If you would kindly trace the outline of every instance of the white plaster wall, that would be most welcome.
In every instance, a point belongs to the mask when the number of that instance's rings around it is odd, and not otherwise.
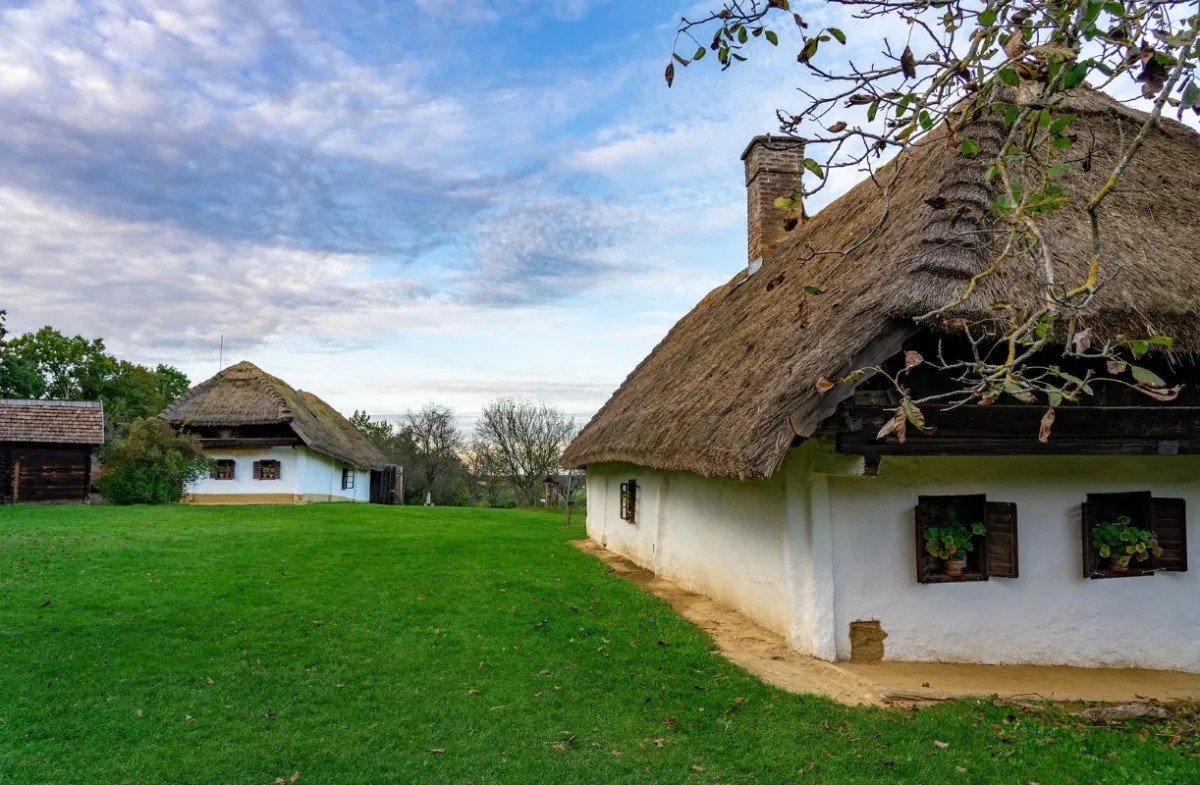
[[[624,464],[605,464],[588,466],[588,535],[600,544],[685,587],[711,597],[784,636],[792,636],[792,586],[787,541],[787,496],[782,472],[760,483],[713,480],[683,472],[662,472]],[[619,484],[631,479],[638,481],[637,522],[632,524],[620,519]]]
[[[324,496],[332,500],[339,500],[369,502],[370,474],[369,470],[355,470],[355,488],[347,490],[341,489],[342,469],[351,467],[347,464],[304,447],[296,449],[299,466],[299,484],[297,492],[302,495]]]
[[[849,622],[877,618],[887,633],[886,659],[1113,666],[1200,671],[1200,456],[1145,457],[1099,456],[1092,457],[884,458],[879,478],[828,477],[833,540],[836,653],[840,659],[850,655]],[[1149,490],[1157,496],[1182,497],[1187,502],[1190,572],[1091,581],[1082,577],[1079,507],[1088,493]],[[916,584],[913,509],[920,494],[986,494],[989,500],[1015,502],[1018,508],[1020,578],[970,583]]]
[[[206,452],[207,457],[214,460],[230,459],[236,461],[235,476],[234,480],[214,480],[206,476],[188,486],[188,493],[200,495],[215,494],[295,494],[299,483],[298,454],[292,447],[278,446],[255,452],[230,452],[214,451]],[[257,460],[280,460],[280,480],[266,481],[253,479],[253,463]]]

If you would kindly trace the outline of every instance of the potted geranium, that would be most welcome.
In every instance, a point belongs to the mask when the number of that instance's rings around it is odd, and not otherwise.
[[[1110,560],[1111,569],[1115,572],[1127,572],[1131,561],[1145,562],[1152,556],[1159,556],[1164,552],[1158,543],[1157,533],[1133,525],[1129,516],[1119,516],[1115,522],[1100,523],[1091,529],[1092,546],[1101,558]]]
[[[946,575],[950,577],[962,577],[968,551],[974,551],[973,537],[986,533],[986,529],[982,523],[964,524],[953,519],[943,527],[926,527],[924,531],[925,547],[929,554],[943,561]]]

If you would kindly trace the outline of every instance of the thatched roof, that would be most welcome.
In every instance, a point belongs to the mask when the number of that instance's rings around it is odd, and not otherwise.
[[[749,280],[744,269],[703,299],[632,373],[566,451],[564,462],[573,467],[616,461],[714,476],[749,478],[769,476],[778,467],[795,436],[811,437],[850,391],[843,386],[821,396],[815,388],[820,377],[834,378],[892,355],[916,328],[913,319],[958,298],[968,278],[991,258],[968,240],[946,243],[947,236],[972,234],[980,208],[991,201],[978,164],[941,139],[911,151],[891,196],[889,218],[865,243],[854,245],[879,223],[885,207],[880,188],[866,180],[793,231]],[[1170,335],[1181,352],[1200,353],[1200,207],[1200,135],[1175,121],[1163,120],[1151,134],[1101,214],[1106,271],[1117,274],[1103,286],[1086,316],[1094,335]],[[1091,90],[1080,90],[1073,100],[1076,157],[1091,149],[1091,172],[1072,175],[1063,183],[1073,203],[1049,215],[1043,225],[1059,266],[1078,281],[1085,279],[1091,239],[1082,195],[1096,191],[1145,116]],[[988,280],[958,314],[985,320],[1000,293],[1019,308],[1039,297],[1038,272],[1013,263],[1004,281]],[[965,217],[950,209],[935,210],[924,201],[938,195],[972,209]],[[1001,132],[984,126],[971,131],[985,140]],[[897,164],[893,161],[879,176],[885,182]],[[805,286],[819,286],[821,295],[806,294]]]
[[[22,399],[0,399],[0,443],[7,442],[100,445],[104,440],[104,416],[101,402],[91,401],[32,400]]]
[[[305,445],[317,452],[336,458],[361,469],[378,469],[387,463],[387,458],[345,418],[328,404],[313,394],[295,390],[284,381],[268,374],[250,362],[241,362],[223,370],[210,379],[195,386],[171,404],[160,416],[174,425],[198,428],[286,424]]]

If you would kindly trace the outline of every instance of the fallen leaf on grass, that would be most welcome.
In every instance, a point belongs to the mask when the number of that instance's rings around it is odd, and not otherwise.
[[[343,688],[345,685],[342,683],[338,683],[334,686],[336,686],[336,688]]]
[[[190,715],[185,715],[185,719],[184,721],[188,723],[194,723],[195,719]]]
[[[552,750],[559,752],[563,752],[566,750],[566,746],[561,743],[557,743],[552,746]]]
[[[296,771],[289,777],[288,782],[290,783],[294,783],[298,781],[300,777],[300,772]]]
[[[961,766],[956,766],[956,771],[959,773],[966,773],[967,769]]]
[[[207,677],[206,682],[207,680],[207,684],[211,686],[215,684],[214,680],[210,677]]]
[[[656,738],[651,740],[651,741],[655,746],[660,748],[664,746],[666,740],[663,738]]]
[[[702,773],[705,771],[705,767],[698,765],[691,765],[691,771],[695,773]]]
[[[141,718],[143,717],[143,710],[139,708],[136,712],[136,717]]]
[[[467,692],[468,695],[477,695],[479,694],[479,690],[475,689],[469,689]]]
[[[43,608],[47,607],[51,605],[51,600],[48,599],[42,603],[39,607]]]
[[[677,718],[674,716],[668,716],[665,720],[665,724],[668,728],[672,729],[677,728],[679,723]]]
[[[273,720],[277,719],[277,714],[273,711],[269,711],[264,713],[263,717],[269,720]]]
[[[426,750],[427,754],[438,755],[442,755],[447,751],[443,748],[431,748]]]
[[[316,626],[322,626],[323,623],[322,620],[313,620],[313,624]]]
[[[621,751],[614,749],[610,753],[615,757],[619,757],[623,755]]]
[[[943,749],[947,748],[951,745],[949,743],[938,740],[936,740],[933,742],[936,747]]]

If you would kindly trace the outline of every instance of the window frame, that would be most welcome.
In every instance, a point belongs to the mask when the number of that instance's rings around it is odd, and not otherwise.
[[[638,484],[634,478],[620,484],[619,507],[619,512],[621,519],[636,526],[637,498]]]
[[[962,583],[985,581],[995,578],[1019,579],[1019,534],[1016,503],[988,501],[985,494],[961,494],[957,495],[920,495],[914,512],[917,582],[921,584]],[[926,528],[944,523],[934,517],[934,505],[946,505],[951,504],[973,506],[969,517],[982,523],[986,530],[984,534],[973,536],[974,549],[968,553],[967,564],[961,577],[955,577],[933,571],[933,563],[940,561],[928,554],[925,548],[924,533]]]
[[[236,459],[216,459],[214,462],[214,467],[208,478],[215,481],[232,481],[236,480]],[[222,476],[222,468],[228,468],[228,476]]]
[[[1180,498],[1155,497],[1151,491],[1129,491],[1114,493],[1089,493],[1080,508],[1083,577],[1092,580],[1151,576],[1161,572],[1187,572],[1187,534],[1186,502]],[[1120,515],[1127,515],[1135,526],[1153,531],[1161,537],[1165,530],[1171,537],[1160,539],[1160,548],[1165,542],[1170,552],[1158,557],[1152,555],[1144,562],[1131,562],[1128,571],[1120,572],[1101,566],[1104,562],[1092,546],[1091,530],[1094,526]],[[1101,505],[1113,505],[1107,510],[1102,509]]]
[[[253,479],[257,481],[277,481],[281,479],[282,471],[282,464],[280,460],[276,459],[262,459],[253,462]],[[274,476],[264,476],[264,469],[271,466],[274,470]]]
[[[353,468],[343,467],[341,481],[341,490],[355,490],[356,471]]]

